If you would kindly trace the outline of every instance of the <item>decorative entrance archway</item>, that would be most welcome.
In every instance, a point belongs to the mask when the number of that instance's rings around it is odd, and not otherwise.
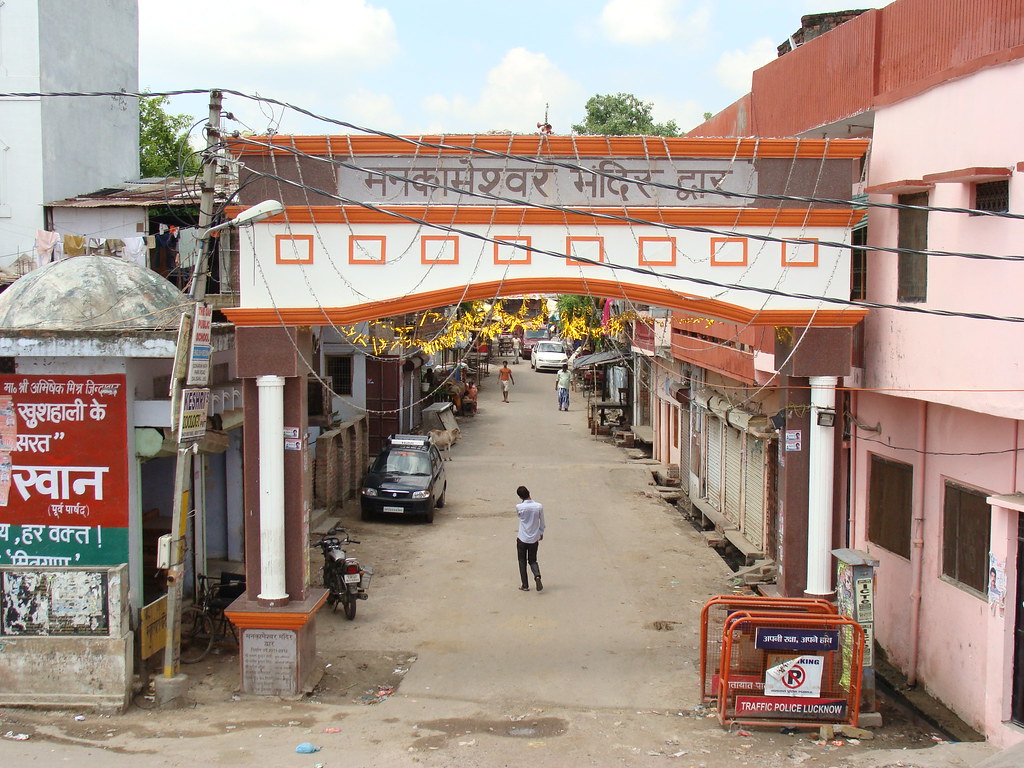
[[[239,259],[240,305],[224,312],[237,327],[238,374],[246,388],[245,505],[249,626],[295,628],[299,655],[311,652],[313,618],[320,596],[309,584],[305,564],[309,520],[308,459],[304,450],[284,451],[273,436],[287,426],[305,434],[310,326],[341,325],[480,299],[539,293],[573,293],[625,300],[748,325],[844,330],[844,343],[867,310],[849,303],[850,229],[862,216],[848,205],[858,162],[868,147],[865,140],[611,138],[489,135],[415,138],[362,136],[318,137],[278,136],[233,140],[232,149],[244,162],[240,186],[245,200],[279,199],[286,211],[241,235]],[[260,430],[261,397],[271,391],[280,399],[281,424]],[[283,571],[284,594],[258,599],[267,567]],[[261,503],[270,487],[283,484],[290,490],[272,509]],[[261,546],[268,535],[282,538],[277,555]],[[257,379],[283,378],[284,388],[257,387]],[[830,533],[830,522],[819,520],[813,535]],[[833,372],[808,370],[797,375],[826,376]],[[279,476],[266,471],[283,463]],[[276,460],[262,460],[268,449]]]
[[[855,160],[865,153],[867,141],[468,136],[408,140],[367,137],[276,137],[235,143],[251,176],[240,179],[248,197],[281,199],[287,212],[253,229],[240,252],[241,304],[226,313],[236,325],[344,324],[469,300],[543,292],[590,294],[667,307],[744,324],[849,327],[860,321],[866,310],[849,306],[849,228],[863,215],[839,203],[806,204],[805,198],[849,200]]]

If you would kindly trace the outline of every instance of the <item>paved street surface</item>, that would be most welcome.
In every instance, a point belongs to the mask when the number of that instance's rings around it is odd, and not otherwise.
[[[973,766],[994,751],[979,744],[935,745],[928,731],[898,718],[861,744],[814,744],[817,733],[808,729],[791,736],[769,728],[731,734],[697,704],[698,611],[708,597],[725,591],[729,569],[672,507],[644,493],[653,484],[649,466],[629,462],[621,449],[588,433],[583,398],[574,393],[569,413],[557,411],[553,375],[536,373],[520,363],[509,404],[502,403],[495,374],[482,381],[479,415],[461,421],[463,434],[449,464],[448,504],[431,527],[401,520],[360,521],[354,507],[342,519],[361,542],[356,552],[376,569],[369,600],[360,603],[354,623],[328,611],[319,617],[318,644],[326,675],[312,696],[294,701],[237,696],[238,660],[231,648],[187,670],[192,679],[188,709],[153,712],[143,696],[125,715],[0,710],[0,733],[29,734],[27,741],[0,740],[0,765],[75,765],[80,768],[133,766],[435,766],[777,766],[800,765],[845,768]],[[515,554],[515,488],[525,483],[545,508],[547,531],[538,553],[546,589],[520,593]],[[317,754],[295,754],[302,741],[323,747]]]

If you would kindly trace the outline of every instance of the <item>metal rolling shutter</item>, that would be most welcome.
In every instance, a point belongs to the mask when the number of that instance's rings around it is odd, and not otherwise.
[[[747,435],[746,443],[747,457],[745,472],[745,487],[742,531],[744,538],[752,544],[761,552],[765,552],[765,501],[766,489],[765,485],[766,471],[766,441]]]
[[[744,436],[742,432],[726,424],[724,428],[725,437],[724,448],[725,479],[724,484],[725,491],[723,512],[728,519],[740,527],[742,512],[743,460],[743,444]]]
[[[690,408],[686,405],[679,406],[679,431],[680,465],[680,482],[681,488],[685,490],[689,488],[690,459],[691,449]]]
[[[706,457],[706,492],[707,500],[714,509],[722,511],[721,495],[722,422],[715,416],[705,411]]]

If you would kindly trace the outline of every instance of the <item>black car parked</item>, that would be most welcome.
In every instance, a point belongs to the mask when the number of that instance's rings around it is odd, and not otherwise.
[[[386,446],[371,464],[363,480],[361,494],[361,510],[363,521],[375,514],[419,515],[432,524],[435,508],[443,508],[445,503],[446,481],[443,460],[438,450],[430,441],[428,436],[414,435],[392,435]]]

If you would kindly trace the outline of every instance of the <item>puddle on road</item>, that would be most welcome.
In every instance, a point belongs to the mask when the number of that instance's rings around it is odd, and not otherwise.
[[[643,628],[658,631],[673,631],[675,626],[684,623],[679,621],[665,620],[659,620],[646,624]]]
[[[477,734],[518,738],[539,739],[564,735],[568,729],[568,722],[560,718],[547,717],[543,718],[524,719],[519,721],[503,720],[486,720],[470,718],[455,718],[421,722],[417,725],[419,730],[440,731],[437,735],[421,736],[411,745],[419,749],[426,749],[444,747],[450,740],[470,738]]]

